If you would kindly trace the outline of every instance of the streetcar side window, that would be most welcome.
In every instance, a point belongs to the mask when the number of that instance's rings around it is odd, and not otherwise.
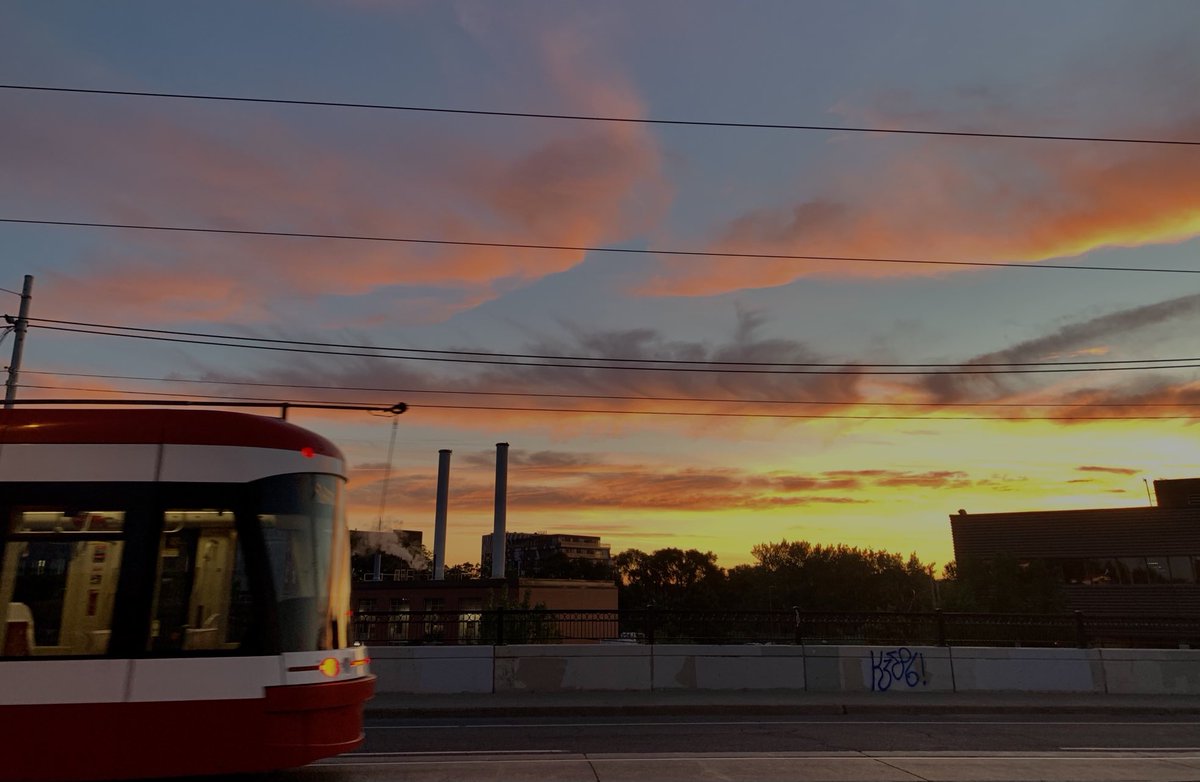
[[[247,629],[251,606],[250,586],[232,512],[218,509],[171,509],[164,512],[162,533],[159,544],[150,636],[147,648],[155,652],[200,652],[238,649]]]
[[[11,509],[3,561],[0,565],[0,625],[3,629],[3,656],[103,655],[108,651],[123,545],[120,535],[124,525],[124,512],[116,511],[18,507]]]

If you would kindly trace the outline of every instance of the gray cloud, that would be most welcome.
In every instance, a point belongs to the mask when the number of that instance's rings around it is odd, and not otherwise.
[[[1050,361],[1063,354],[1083,349],[1104,346],[1109,340],[1151,327],[1193,318],[1200,313],[1200,294],[1191,294],[1160,302],[1126,309],[1063,326],[1044,336],[1024,341],[1003,349],[979,355],[958,366],[958,370],[966,371],[992,364],[1013,364]],[[936,402],[945,403],[1002,398],[1035,381],[1002,375],[972,375],[928,374],[919,381],[920,387]]]

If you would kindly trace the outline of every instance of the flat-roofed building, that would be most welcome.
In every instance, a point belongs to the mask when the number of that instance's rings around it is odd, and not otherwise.
[[[610,545],[601,542],[600,536],[575,534],[506,532],[505,537],[506,572],[514,572],[521,576],[541,576],[543,564],[561,558],[572,560],[581,560],[606,566],[611,564]],[[482,535],[481,562],[491,562],[493,534]]]
[[[1200,614],[1200,479],[1155,480],[1156,505],[1146,507],[1037,511],[981,514],[962,511],[950,516],[955,556],[961,570],[972,563],[1005,556],[1020,562],[1042,561],[1061,580],[1069,609],[1091,613]]]

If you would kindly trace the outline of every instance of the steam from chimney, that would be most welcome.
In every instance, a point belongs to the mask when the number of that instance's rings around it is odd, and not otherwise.
[[[400,531],[377,532],[356,530],[351,532],[352,554],[356,556],[373,556],[380,553],[398,557],[407,564],[410,568],[419,570],[427,567],[428,563],[416,548],[410,548],[406,541],[402,540]]]

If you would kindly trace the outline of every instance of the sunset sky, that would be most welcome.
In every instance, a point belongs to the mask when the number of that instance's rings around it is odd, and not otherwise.
[[[949,513],[1146,505],[1146,480],[1200,476],[1200,259],[1200,4],[1191,0],[815,1],[614,0],[610,2],[381,0],[5,2],[0,10],[0,302],[15,316],[23,275],[34,275],[33,318],[337,345],[309,349],[369,355],[317,355],[53,330],[35,320],[26,342],[19,398],[164,394],[406,404],[383,498],[392,417],[297,410],[290,419],[334,439],[351,462],[352,527],[421,529],[431,545],[438,449],[453,448],[447,562],[475,561],[492,522],[494,443],[510,442],[509,530],[599,534],[614,549],[676,547],[713,551],[723,567],[750,561],[753,544],[786,538],[888,549],[942,564],[952,559]],[[45,225],[47,221],[387,239],[394,241]],[[37,90],[33,87],[401,107],[308,105]],[[619,122],[513,114],[679,121]],[[986,135],[888,133],[905,129]]]

